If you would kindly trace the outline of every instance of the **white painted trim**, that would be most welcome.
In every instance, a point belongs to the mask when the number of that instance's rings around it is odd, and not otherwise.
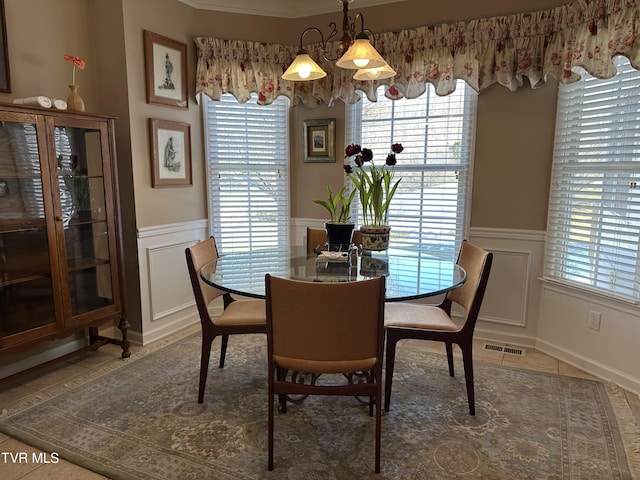
[[[590,303],[613,309],[625,314],[636,315],[638,314],[639,303],[632,302],[625,299],[621,299],[615,296],[608,296],[599,292],[594,292],[569,285],[555,280],[542,277],[540,280],[544,283],[544,288],[566,296],[589,302]]]
[[[140,228],[138,232],[138,251],[140,279],[142,326],[142,332],[129,331],[130,341],[146,345],[191,325],[199,320],[188,276],[184,252],[186,248],[208,237],[208,220],[197,220],[184,222]],[[181,279],[179,284],[174,283],[177,279]],[[159,288],[152,288],[153,284]]]
[[[342,14],[342,7],[337,0],[315,0],[302,2],[298,0],[241,0],[178,0],[196,9],[217,11],[292,19],[334,12],[340,15]],[[405,0],[366,0],[366,6],[364,1],[352,2],[349,7],[349,13],[353,17],[361,8],[404,1]],[[341,19],[336,19],[336,23],[341,24]]]
[[[137,234],[139,238],[147,238],[157,236],[167,235],[173,233],[183,233],[186,231],[193,230],[206,229],[208,224],[208,220],[195,220],[197,221],[192,221],[169,224],[138,228]]]
[[[622,388],[640,395],[640,381],[616,369],[590,359],[582,355],[571,352],[560,346],[543,340],[538,339],[535,346],[536,349],[557,359],[593,375],[605,381],[613,382]]]
[[[528,250],[519,251],[514,249],[510,250],[492,249],[492,253],[494,253],[494,264],[496,259],[499,255],[508,256],[519,256],[525,258],[525,269],[521,272],[523,276],[523,289],[522,296],[524,300],[520,307],[520,319],[515,319],[503,318],[495,316],[486,316],[482,317],[486,322],[498,323],[523,327],[526,326],[527,314],[529,306],[530,287],[530,282],[532,267],[532,252]]]
[[[537,242],[545,243],[546,239],[546,231],[528,230],[523,230],[491,228],[484,228],[472,227],[469,232],[471,237],[478,238],[509,240]]]
[[[511,345],[523,347],[534,348],[536,347],[536,337],[533,335],[529,335],[525,333],[519,334],[514,334],[506,332],[501,332],[493,330],[487,330],[477,325],[474,334],[474,340],[497,343],[505,343]],[[485,317],[479,317],[479,321],[484,321]]]

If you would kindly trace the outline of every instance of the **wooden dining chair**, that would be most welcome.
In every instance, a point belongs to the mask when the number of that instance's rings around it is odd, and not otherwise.
[[[229,335],[240,334],[266,333],[266,305],[264,300],[235,300],[230,294],[206,284],[200,277],[200,270],[205,264],[218,258],[218,250],[213,236],[185,250],[187,265],[193,291],[202,327],[202,343],[198,403],[203,403],[211,350],[213,340],[218,336],[222,336],[219,369],[224,367]],[[211,317],[208,309],[210,302],[222,295],[223,299],[224,310],[218,317]]]
[[[306,282],[275,277],[267,274],[265,280],[267,311],[268,378],[268,469],[272,471],[274,464],[274,412],[276,395],[282,413],[287,413],[287,399],[289,395],[329,395],[356,396],[368,398],[369,414],[373,415],[375,405],[375,472],[380,473],[381,411],[381,385],[384,333],[383,329],[384,315],[385,277],[355,282]],[[301,383],[296,381],[299,371],[316,378],[321,375],[337,374],[345,382]],[[347,381],[353,372],[363,372],[364,381],[360,383]]]
[[[320,250],[326,250],[327,234],[325,229],[307,227],[306,241],[307,251],[307,255],[311,256],[315,254]],[[362,241],[360,230],[354,230],[352,238],[352,243],[360,248]]]
[[[397,341],[403,339],[418,339],[445,342],[450,376],[454,376],[454,368],[452,344],[457,344],[461,347],[470,415],[475,415],[474,383],[472,353],[472,338],[488,280],[494,255],[466,241],[462,242],[457,262],[466,272],[466,282],[460,287],[448,292],[440,305],[426,305],[398,302],[388,303],[385,312],[385,328],[387,344],[386,349],[385,410],[389,412]],[[454,302],[464,307],[466,317],[461,327],[451,320],[451,307]]]

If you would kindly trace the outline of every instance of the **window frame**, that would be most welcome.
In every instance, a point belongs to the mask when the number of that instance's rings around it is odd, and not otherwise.
[[[427,174],[437,172],[465,171],[465,180],[459,183],[455,209],[455,233],[452,238],[445,239],[442,246],[434,248],[433,243],[439,240],[430,237],[424,225],[433,219],[428,219],[426,215],[421,214],[419,220],[406,222],[419,224],[418,233],[409,237],[414,241],[402,241],[394,242],[394,223],[396,232],[406,232],[407,227],[398,227],[400,216],[392,211],[400,204],[404,204],[403,187],[409,188],[401,182],[392,203],[389,215],[389,223],[391,227],[391,248],[396,244],[399,248],[416,250],[422,252],[429,251],[435,256],[452,260],[456,260],[462,240],[468,237],[472,195],[478,94],[462,80],[457,80],[456,92],[462,96],[463,113],[459,115],[462,119],[461,134],[467,145],[462,154],[467,159],[458,163],[458,168],[452,168],[454,164],[440,163],[429,163],[429,158],[442,156],[436,151],[443,145],[433,141],[430,148],[428,132],[425,128],[425,152],[422,164],[409,163],[412,154],[404,143],[405,151],[397,155],[396,173],[394,181],[406,174]],[[443,118],[445,115],[429,115],[429,103],[432,98],[442,99],[435,92],[433,85],[427,83],[425,93],[416,99],[391,100],[384,96],[383,86],[379,87],[378,102],[390,102],[392,112],[396,111],[397,102],[426,102],[426,115],[422,117],[412,117],[380,119],[371,121],[390,121],[392,131],[387,148],[390,149],[391,144],[397,142],[403,143],[402,138],[394,134],[396,122],[419,121],[423,119]],[[362,112],[368,100],[360,91],[361,101],[346,107],[345,136],[347,144],[355,143],[370,149],[367,139],[363,140],[363,124],[368,122],[362,118]],[[362,221],[360,202],[357,193],[351,206],[352,217],[359,226]],[[376,147],[374,151],[374,162],[377,167],[382,166],[389,150],[380,150]],[[349,189],[353,188],[352,182],[346,177],[345,182]],[[424,205],[425,195],[424,189],[419,202]],[[425,186],[424,179],[421,185]]]
[[[283,248],[290,244],[290,154],[287,142],[282,142],[282,138],[288,138],[290,109],[287,97],[281,96],[269,105],[257,105],[257,95],[253,94],[248,102],[240,103],[230,94],[224,94],[219,101],[214,101],[203,95],[203,115],[205,142],[206,186],[208,219],[210,235],[215,237],[220,253],[235,251],[249,251],[261,248]],[[234,167],[237,172],[248,172],[242,178],[251,182],[255,181],[253,174],[261,172],[268,181],[269,175],[278,177],[278,181],[265,184],[263,178],[256,179],[264,186],[276,186],[280,189],[276,194],[276,208],[269,208],[268,198],[259,204],[267,208],[261,209],[257,206],[249,205],[244,231],[248,237],[242,237],[235,231],[237,227],[224,227],[228,222],[229,214],[223,214],[219,205],[223,205],[220,194],[212,191],[221,182],[213,176]],[[237,135],[238,141],[237,145],[225,143],[227,150],[217,144],[217,130],[223,135],[222,122],[213,122],[227,105],[234,113],[244,109],[247,117],[256,116],[245,124],[245,130],[226,126],[228,132]],[[230,151],[243,153],[247,156],[236,163],[232,161],[222,164],[216,159],[217,151]],[[270,215],[277,220],[273,222],[263,222],[263,226],[253,225],[251,211],[264,216]],[[267,127],[275,115],[284,115],[270,139]],[[272,165],[267,162],[270,158],[279,160]],[[256,118],[260,119],[259,130],[256,126]],[[275,113],[270,116],[268,108]],[[233,190],[241,192],[242,187]],[[261,149],[256,149],[255,145],[260,145]]]
[[[611,79],[598,79],[581,70],[582,79],[574,84],[559,85],[553,160],[551,178],[543,280],[632,304],[640,304],[640,266],[638,241],[640,237],[640,189],[631,187],[631,183],[640,183],[640,134],[636,131],[640,119],[640,93],[631,94],[640,90],[640,72],[634,69],[623,56],[613,59],[619,73]]]

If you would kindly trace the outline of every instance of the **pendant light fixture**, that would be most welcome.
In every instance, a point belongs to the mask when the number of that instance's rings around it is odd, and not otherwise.
[[[396,71],[391,68],[388,64],[381,67],[373,68],[359,69],[353,77],[355,80],[366,81],[375,80],[379,80],[393,77],[396,75]]]
[[[343,6],[343,34],[340,41],[340,50],[336,57],[332,57],[327,50],[327,43],[338,34],[336,22],[331,22],[329,26],[332,30],[326,40],[320,30],[315,27],[310,27],[304,30],[300,37],[300,45],[295,59],[282,76],[284,80],[299,81],[308,81],[326,77],[326,72],[310,57],[302,42],[304,35],[310,31],[317,31],[321,38],[321,52],[325,61],[336,61],[336,66],[341,68],[357,70],[354,78],[358,80],[370,80],[388,78],[395,75],[395,71],[389,66],[385,60],[377,51],[372,43],[373,33],[364,27],[364,16],[359,12],[352,23],[349,16],[348,5],[352,0],[338,0]],[[360,32],[356,34],[355,22],[360,19]]]

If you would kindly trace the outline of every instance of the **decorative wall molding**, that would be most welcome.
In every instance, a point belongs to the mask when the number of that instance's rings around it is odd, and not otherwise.
[[[470,230],[470,235],[478,239],[483,238],[508,240],[534,242],[540,242],[544,243],[546,240],[546,231],[528,230],[502,229],[483,228],[473,227]]]
[[[206,230],[208,226],[207,220],[197,220],[195,221],[183,222],[145,227],[138,228],[137,234],[139,239],[157,236],[165,236],[174,233],[181,233],[187,230]]]
[[[163,337],[199,321],[186,264],[185,249],[208,236],[208,222],[204,220],[193,221],[142,228],[138,229],[138,255],[140,262],[140,282],[142,321],[142,332],[131,332],[131,339],[144,345]]]
[[[482,321],[525,327],[527,322],[527,313],[529,301],[529,289],[532,266],[532,251],[509,251],[493,249],[494,260],[490,276],[491,282],[487,289],[483,303],[483,313],[481,317]]]
[[[304,2],[297,0],[245,0],[241,1],[235,0],[178,0],[197,9],[256,15],[283,18],[298,18],[334,12],[340,15],[343,9],[337,0],[316,0]],[[349,6],[356,14],[360,8],[384,4],[400,2],[405,0],[367,0],[366,5],[359,1]]]
[[[493,253],[494,257],[490,278],[476,328],[476,337],[490,341],[497,341],[531,347],[535,346],[541,291],[541,277],[546,233],[542,231],[482,228],[470,228],[468,237],[471,242]]]

